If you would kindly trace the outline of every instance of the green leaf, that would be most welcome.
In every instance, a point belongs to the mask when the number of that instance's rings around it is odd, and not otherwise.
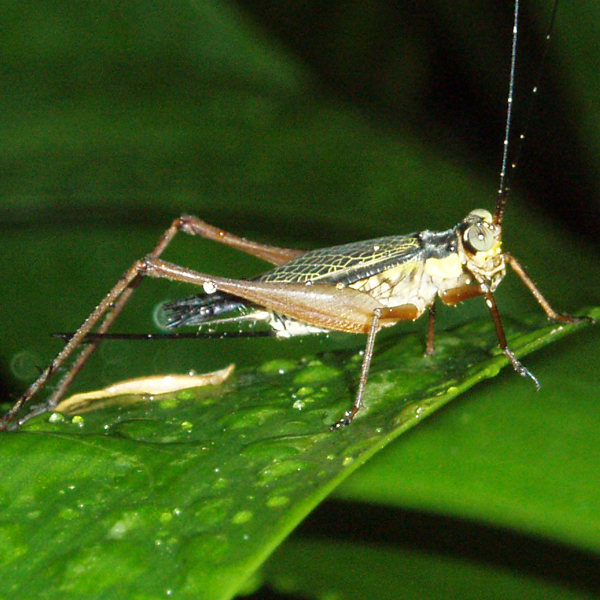
[[[332,433],[327,427],[341,416],[352,400],[347,377],[356,377],[361,357],[340,357],[338,353],[300,361],[271,361],[254,370],[243,370],[220,386],[185,391],[155,398],[127,398],[126,404],[63,420],[45,417],[30,421],[17,433],[5,435],[2,441],[0,497],[4,498],[5,569],[10,569],[11,579],[3,578],[3,592],[31,597],[53,590],[62,597],[152,597],[170,592],[185,598],[228,598],[240,590],[268,555],[327,494],[381,448],[473,385],[496,374],[507,361],[503,355],[492,356],[495,346],[493,327],[489,320],[472,322],[440,336],[435,358],[422,358],[422,345],[416,334],[384,340],[373,364],[365,408],[350,427]],[[586,321],[564,326],[508,325],[510,343],[517,354],[525,354],[585,325]],[[600,316],[600,308],[589,314]]]
[[[481,385],[399,443],[390,446],[336,492],[336,496],[347,501],[368,502],[390,507],[407,508],[465,519],[537,538],[550,539],[563,545],[597,553],[600,546],[600,488],[597,483],[596,464],[600,457],[600,432],[597,409],[598,395],[597,358],[600,354],[600,336],[596,328],[558,345],[553,351],[545,350],[524,361],[540,380],[543,389],[535,394],[508,370],[496,380],[497,385]]]
[[[539,573],[519,572],[492,563],[476,562],[469,553],[451,555],[429,549],[421,551],[391,544],[377,545],[355,540],[351,543],[318,539],[294,539],[278,550],[266,571],[273,588],[285,594],[301,597],[359,600],[366,598],[377,598],[381,600],[411,600],[417,597],[426,600],[447,597],[478,600],[504,598],[574,600],[594,597],[584,589],[570,588],[549,578],[540,580]]]

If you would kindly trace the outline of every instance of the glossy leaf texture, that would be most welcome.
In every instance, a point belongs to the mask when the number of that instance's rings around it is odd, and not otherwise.
[[[436,358],[422,358],[420,341],[416,335],[387,339],[374,362],[366,409],[349,428],[334,433],[327,429],[347,408],[351,395],[347,379],[357,372],[361,358],[335,355],[299,361],[272,361],[230,377],[226,383],[155,397],[124,398],[123,405],[71,417],[43,416],[30,421],[20,432],[3,436],[1,463],[2,473],[4,564],[12,577],[4,579],[5,593],[33,596],[53,590],[57,597],[104,597],[118,593],[126,597],[173,595],[186,598],[228,598],[240,590],[267,556],[329,492],[380,449],[477,382],[495,375],[506,360],[503,356],[491,357],[495,343],[490,322],[472,322],[440,336]],[[560,327],[512,326],[511,344],[519,354],[547,344],[582,324]]]

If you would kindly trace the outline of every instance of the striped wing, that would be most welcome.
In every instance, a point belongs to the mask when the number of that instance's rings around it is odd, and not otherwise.
[[[295,259],[266,273],[258,278],[259,281],[277,283],[301,283],[312,282],[349,285],[395,267],[420,260],[423,250],[417,235],[391,236],[309,251]]]

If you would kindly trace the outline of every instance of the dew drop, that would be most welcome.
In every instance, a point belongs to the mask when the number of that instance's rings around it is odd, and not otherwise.
[[[203,283],[203,289],[206,294],[211,295],[209,294],[214,294],[217,290],[217,288],[215,284],[211,281],[207,281]]]
[[[276,359],[265,363],[259,368],[260,372],[266,375],[283,375],[297,367],[297,364],[293,361],[281,359]]]
[[[159,518],[161,524],[166,524],[173,520],[173,514],[169,512],[162,512]]]
[[[278,496],[274,496],[270,497],[267,501],[267,506],[271,508],[275,508],[280,507],[287,505],[290,501],[289,497],[280,495]]]
[[[39,357],[34,353],[27,351],[21,351],[14,355],[11,360],[9,366],[11,372],[14,377],[20,380],[27,381],[35,378],[39,376],[41,362]]]
[[[296,395],[299,397],[303,397],[310,396],[314,394],[314,390],[310,387],[306,386],[302,386],[297,390]]]
[[[74,509],[70,508],[64,508],[59,511],[59,517],[62,519],[69,521],[73,520],[77,517],[77,513]]]
[[[339,369],[321,364],[313,366],[311,365],[297,374],[294,378],[293,383],[299,386],[299,390],[303,390],[306,395],[314,393],[314,389],[310,385],[334,379],[339,375]]]
[[[243,524],[248,522],[253,519],[254,515],[252,511],[247,510],[243,510],[238,512],[233,516],[232,521],[233,524]]]
[[[308,467],[308,464],[303,461],[291,460],[286,460],[279,462],[275,462],[261,470],[259,474],[263,480],[269,479],[273,480],[290,474],[299,472]]]
[[[200,500],[188,509],[194,522],[200,524],[204,530],[218,527],[226,517],[229,508],[232,500],[218,497]]]

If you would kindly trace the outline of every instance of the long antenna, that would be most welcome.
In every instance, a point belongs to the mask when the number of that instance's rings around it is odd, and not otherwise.
[[[544,71],[545,63],[549,49],[549,44],[555,24],[559,0],[554,1],[552,12],[545,39],[544,50],[538,68],[524,122],[525,124],[523,132],[519,135],[519,143],[510,167],[510,173],[507,172],[508,166],[508,157],[510,141],[510,136],[515,78],[516,60],[518,32],[519,0],[515,0],[512,47],[511,52],[511,65],[509,81],[509,89],[507,101],[507,115],[503,148],[503,155],[499,189],[494,220],[495,224],[501,225],[506,202],[510,188],[509,183],[516,170],[517,165],[521,155],[525,139],[531,123],[531,119],[538,93],[540,82]]]
[[[494,222],[494,223],[500,227],[505,207],[507,194],[506,179],[507,181],[507,168],[511,125],[515,78],[518,32],[519,0],[515,0],[513,23],[513,29],[509,83],[509,88],[507,100],[507,114],[503,147],[502,165],[500,175],[500,180]]]
[[[84,338],[83,343],[87,343],[104,340],[148,340],[152,341],[202,339],[250,338],[265,337],[273,337],[277,334],[271,330],[243,330],[241,331],[202,331],[177,333],[90,333]],[[53,337],[60,338],[67,341],[73,337],[74,333],[53,333]]]

